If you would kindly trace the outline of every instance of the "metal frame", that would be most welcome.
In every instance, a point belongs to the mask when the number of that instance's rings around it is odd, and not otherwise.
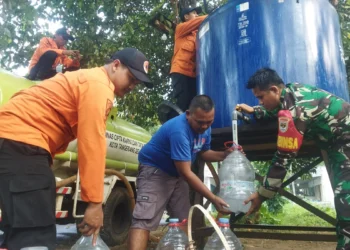
[[[240,238],[270,239],[281,240],[311,241],[336,242],[337,238],[336,237],[334,228],[324,228],[321,230],[312,228],[302,227],[288,227],[284,228],[280,226],[271,226],[272,228],[267,228],[266,226],[258,225],[237,225],[236,229],[237,228],[252,229],[257,229],[261,230],[263,229],[271,231],[269,232],[247,231],[235,231],[235,234]],[[212,227],[202,227],[193,232],[193,236],[197,238],[201,238],[210,236],[214,231]],[[287,233],[273,232],[273,230],[283,231],[309,231],[306,233]],[[322,232],[329,232],[327,233],[318,234],[314,233],[308,233],[313,231]]]
[[[256,225],[236,224],[235,222],[244,216],[243,212],[242,214],[231,214],[230,223],[232,229],[238,237],[268,239],[314,241],[325,241],[336,242],[335,227],[310,227],[288,226],[260,225]],[[238,126],[238,131],[241,144],[245,150],[247,156],[250,160],[263,161],[271,158],[276,150],[277,133],[277,124],[270,123],[263,126],[254,124]],[[328,173],[331,173],[328,163],[328,159],[327,155],[324,151],[320,151],[312,141],[305,141],[299,154],[303,157],[318,157],[315,161],[306,166],[300,171],[296,173],[284,182],[278,192],[283,196],[299,205],[324,220],[335,226],[338,221],[334,218],[287,191],[284,188],[316,166],[324,160]],[[223,150],[223,142],[228,141],[232,138],[232,127],[217,129],[212,129],[212,150]],[[211,228],[206,228],[204,223],[198,223],[194,227],[194,238],[202,240],[213,232]],[[261,182],[264,178],[256,173],[256,179]],[[243,231],[234,229],[246,229],[248,228],[253,229],[258,231]],[[302,230],[303,233],[294,233]],[[204,163],[203,166],[196,166],[200,168],[204,167]],[[285,233],[275,231],[286,231]],[[218,188],[220,183],[216,183]],[[324,232],[321,234],[316,232]],[[267,229],[271,232],[266,232]]]
[[[322,219],[334,226],[335,227],[314,227],[292,226],[259,225],[255,225],[237,224],[235,222],[244,216],[244,212],[237,215],[231,213],[230,221],[231,229],[244,228],[276,230],[302,231],[323,232],[331,232],[331,234],[305,233],[291,233],[269,232],[248,232],[236,231],[237,236],[247,238],[277,239],[291,240],[324,241],[336,241],[336,237],[335,233],[336,229],[335,226],[337,222],[335,218],[332,217],[301,199],[289,192],[284,189],[284,188],[316,166],[323,161],[322,158],[318,158],[300,171],[296,173],[291,177],[284,182],[278,192],[281,195],[292,201]],[[264,178],[256,173],[256,180],[261,182]]]

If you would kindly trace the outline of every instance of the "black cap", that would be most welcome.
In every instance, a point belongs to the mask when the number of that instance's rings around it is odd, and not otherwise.
[[[202,8],[200,7],[190,7],[182,9],[180,13],[180,17],[183,22],[185,22],[185,20],[184,16],[189,13],[195,10],[197,13],[198,14],[202,13]]]
[[[147,75],[148,72],[149,62],[143,53],[138,50],[135,48],[125,48],[125,49],[118,51],[111,56],[111,60],[115,60],[117,59],[128,68],[135,78],[144,83],[146,87],[150,88],[154,87]]]
[[[64,38],[62,39],[69,40],[73,41],[74,39],[74,38],[66,28],[61,28],[57,30],[55,34],[60,35]]]

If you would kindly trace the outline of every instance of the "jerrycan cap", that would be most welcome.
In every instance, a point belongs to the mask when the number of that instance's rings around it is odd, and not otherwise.
[[[229,227],[229,219],[227,218],[219,218],[218,225],[220,227]]]
[[[175,227],[180,226],[179,219],[177,218],[170,218],[169,221],[169,226],[171,227]]]
[[[179,219],[177,218],[170,218],[169,221],[171,223],[178,223],[179,221]]]
[[[219,222],[222,223],[226,224],[229,223],[229,219],[227,218],[219,218]]]

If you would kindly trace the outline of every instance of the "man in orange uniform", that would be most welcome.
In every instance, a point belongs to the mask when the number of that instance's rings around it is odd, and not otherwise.
[[[171,64],[171,69],[170,73],[173,89],[172,97],[176,99],[176,105],[183,111],[187,110],[192,99],[197,95],[196,82],[196,36],[199,26],[207,16],[198,16],[202,11],[201,6],[196,8],[186,8],[181,11],[180,16],[183,23],[177,25],[175,32],[175,41],[174,52]],[[176,113],[172,112],[168,115],[169,119],[177,115]]]
[[[78,69],[80,66],[80,62],[81,57],[78,50],[68,50],[64,47],[69,40],[73,41],[74,39],[67,29],[63,28],[59,28],[56,32],[53,38],[45,37],[41,39],[38,47],[35,51],[31,59],[29,67],[29,73],[27,78],[31,80],[43,80],[52,77],[57,73],[56,68],[59,64],[62,64],[66,71],[72,71]],[[70,55],[73,59],[69,58]]]
[[[86,235],[94,234],[94,243],[104,220],[102,208],[106,149],[105,131],[108,114],[113,104],[114,96],[122,97],[134,89],[139,82],[144,82],[146,86],[151,87],[147,76],[148,68],[148,62],[145,56],[135,48],[127,48],[115,53],[111,58],[111,62],[102,67],[81,70],[59,74],[28,89],[16,93],[7,104],[0,108],[0,205],[2,209],[2,223],[1,230],[5,232],[5,246],[9,249],[18,250],[25,247],[38,246],[46,246],[50,250],[55,248],[56,231],[55,222],[55,179],[50,168],[53,157],[57,154],[65,151],[69,142],[78,138],[78,158],[81,183],[82,199],[88,203],[83,222],[79,226],[81,232]]]

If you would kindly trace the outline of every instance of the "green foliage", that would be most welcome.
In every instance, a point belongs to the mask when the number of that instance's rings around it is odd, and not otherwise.
[[[197,1],[195,0],[180,0],[178,1],[181,8],[186,8],[190,6],[196,6]]]
[[[286,204],[283,207],[279,212],[275,212],[269,211],[268,206],[263,204],[260,211],[248,217],[244,217],[240,219],[237,223],[251,224],[266,224],[273,225],[296,226],[309,226],[328,227],[333,226],[327,222],[296,204],[289,202],[285,201]],[[336,213],[334,209],[329,207],[324,206],[320,206],[316,204],[312,204],[312,205],[331,216],[336,218]],[[210,212],[213,218],[217,218],[217,211],[213,212]],[[229,218],[229,215],[224,215],[225,218]],[[206,223],[209,225],[209,222]]]
[[[280,220],[274,215],[281,213],[283,210],[284,205],[288,203],[288,201],[284,198],[279,195],[277,195],[272,199],[268,200],[262,204],[260,210],[253,214],[249,216],[245,216],[238,220],[237,223],[246,224],[272,224],[270,225],[279,224]]]
[[[350,0],[341,0],[343,1],[339,1],[339,3],[336,8],[338,12],[341,25],[342,35],[343,46],[346,63],[346,64],[348,79],[349,85],[350,83]]]
[[[19,0],[15,4],[2,5],[0,10],[3,22],[0,22],[0,32],[5,35],[0,36],[0,45],[1,57],[0,66],[9,70],[23,66],[27,66],[35,48],[43,36],[53,36],[47,32],[48,27],[42,24],[42,20],[59,21],[70,30],[77,39],[67,47],[74,49],[79,49],[83,57],[81,63],[83,68],[89,68],[103,65],[106,59],[117,50],[127,47],[136,47],[146,54],[150,62],[150,78],[155,85],[154,89],[139,88],[125,98],[117,101],[119,116],[140,126],[147,128],[157,125],[158,121],[156,113],[157,107],[169,91],[169,80],[168,76],[173,46],[173,40],[170,36],[165,40],[160,39],[162,34],[147,24],[154,10],[161,9],[163,13],[170,16],[172,12],[171,6],[164,0],[147,0],[140,2],[121,0],[94,1],[80,0],[70,0],[32,1],[32,6],[25,0]]]
[[[281,212],[284,206],[288,201],[284,198],[277,194],[276,193],[275,197],[264,202],[262,207],[266,207],[265,211],[261,209],[259,212],[261,214],[256,223],[263,223],[259,218],[269,217],[263,213],[272,214],[276,214]],[[294,159],[292,162],[285,179],[287,179],[295,173],[299,172],[304,167],[310,164],[315,160],[314,158],[308,159],[298,158],[300,159]],[[262,176],[265,176],[267,173],[271,163],[271,161],[264,162],[251,162],[256,172],[257,173]],[[314,168],[300,178],[305,179],[311,179],[311,173],[313,173],[317,170]]]
[[[282,206],[277,208],[278,205],[275,205],[282,203],[280,202],[285,200],[283,199],[278,199],[274,198],[275,199],[271,200],[268,201],[272,203],[270,204],[269,204],[265,202],[261,207],[259,211],[256,216],[258,219],[255,224],[271,224],[271,225],[275,224],[279,224],[279,220],[277,218],[276,220],[275,214],[282,209]],[[273,208],[277,207],[275,211],[271,211],[271,207]],[[274,200],[275,200],[275,202],[271,202]],[[274,204],[272,207],[271,204]]]
[[[278,194],[276,194],[274,198],[267,200],[262,204],[267,207],[267,211],[273,214],[279,213],[283,208],[286,203],[288,203],[288,201],[280,195]]]
[[[21,67],[26,67],[40,39],[44,36],[53,36],[49,32],[48,22],[60,21],[64,27],[71,29],[73,35],[77,37],[76,41],[68,45],[69,48],[80,50],[83,56],[82,67],[87,68],[103,65],[106,58],[117,50],[126,47],[137,47],[147,55],[150,61],[150,78],[155,84],[155,88],[151,90],[143,88],[139,88],[122,100],[117,100],[120,117],[144,127],[149,128],[159,124],[156,113],[157,107],[163,98],[167,99],[170,91],[169,80],[170,61],[173,53],[173,37],[169,35],[165,41],[161,39],[162,34],[147,23],[158,11],[171,20],[175,20],[173,8],[176,1],[160,0],[129,1],[125,0],[54,0],[50,1],[44,0],[3,0],[0,6],[0,52],[0,67],[11,70]],[[337,7],[341,21],[344,50],[348,72],[350,77],[350,19],[349,15],[350,1],[346,0],[339,3]],[[207,0],[209,12],[228,0]],[[178,5],[185,6],[199,4],[204,2],[193,0],[181,0]]]
[[[286,178],[287,178],[291,177],[293,173],[299,172],[301,170],[306,166],[310,164],[316,160],[316,158],[298,158],[292,160],[286,176]],[[259,175],[265,176],[267,173],[269,169],[271,162],[272,161],[268,161],[262,162],[257,161],[252,163],[256,171]],[[311,177],[311,173],[315,173],[315,167],[301,177],[303,179],[310,179]]]
[[[328,227],[332,225],[315,215],[301,207],[291,202],[287,202],[284,198],[286,204],[278,212],[274,212],[270,211],[267,205],[263,204],[260,210],[256,213],[248,217],[244,217],[237,223],[254,224],[267,224],[274,225],[297,226],[311,226]],[[333,208],[311,204],[316,207],[322,211],[335,218],[337,214]]]
[[[84,57],[86,67],[91,67],[99,65],[103,65],[106,56],[110,55],[116,51],[125,47],[136,47],[147,55],[150,62],[150,77],[155,86],[153,89],[139,88],[124,98],[117,100],[119,113],[120,117],[146,128],[152,127],[158,123],[156,112],[158,104],[163,100],[163,96],[168,92],[168,75],[173,44],[172,39],[162,40],[159,33],[153,27],[149,26],[147,21],[152,14],[152,10],[164,6],[163,12],[170,14],[171,10],[170,6],[163,4],[167,1],[146,0],[141,4],[134,1],[117,1],[113,0],[105,1],[95,1],[88,4],[83,0],[74,1],[70,0],[59,1],[58,0],[48,2],[49,7],[53,9],[59,9],[49,18],[65,17],[62,22],[64,26],[71,28],[75,33],[78,38],[74,46],[80,49]]]
[[[148,129],[148,131],[149,131],[151,135],[153,135],[157,132],[161,125],[157,125],[155,126],[154,126]]]
[[[279,224],[281,225],[302,226],[318,226],[322,227],[322,226],[326,227],[333,226],[317,216],[313,214],[301,207],[293,203],[289,203],[283,208],[283,212],[278,214],[277,214],[276,218],[279,220]],[[316,207],[331,216],[335,218],[336,216],[335,210],[329,207],[317,206],[316,204]]]
[[[39,17],[45,13],[44,9],[41,6],[36,9],[25,0],[17,0],[16,2],[6,1],[0,6],[0,12],[2,20],[0,20],[0,56],[0,67],[8,69],[13,69],[21,66],[28,65],[28,64],[33,52],[33,46],[35,46],[43,35],[43,33],[36,32],[36,30],[44,29],[43,25],[40,25],[38,21]]]

